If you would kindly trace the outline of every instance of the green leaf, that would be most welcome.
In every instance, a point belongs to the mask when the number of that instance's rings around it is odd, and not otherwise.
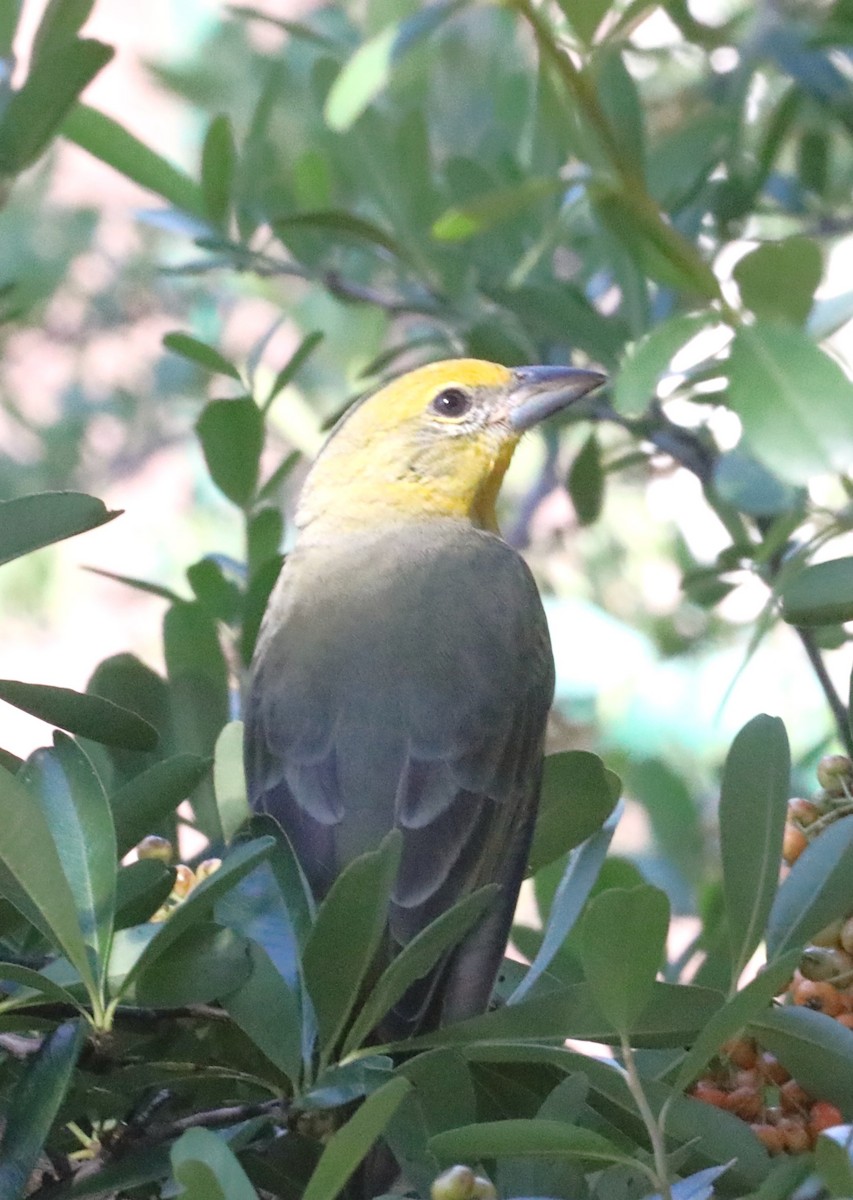
[[[853,875],[853,816],[848,816],[832,823],[811,842],[792,867],[777,893],[768,919],[767,936],[768,954],[775,957],[792,947],[800,947],[833,920],[848,913],[851,906],[850,880]]]
[[[319,1110],[338,1107],[373,1093],[390,1079],[394,1071],[393,1059],[387,1055],[373,1055],[335,1065],[320,1073],[308,1092],[304,1093],[300,1100],[300,1106],[309,1109]],[[407,1072],[406,1077],[411,1079],[411,1073]],[[415,1080],[416,1089],[419,1083]]]
[[[5,1012],[13,1009],[21,1004],[33,1004],[33,998],[43,997],[46,1003],[57,1003],[70,1006],[84,1011],[80,1003],[71,992],[40,972],[33,969],[10,963],[0,962],[0,984],[14,983],[26,990],[13,992],[10,996],[0,1000],[0,1009]]]
[[[433,1046],[470,1045],[476,1042],[508,1042],[542,1040],[562,1042],[567,1038],[616,1043],[620,1037],[613,1023],[600,1010],[588,982],[567,986],[508,1005],[484,1015],[457,1022],[439,1030],[399,1043],[407,1052]],[[632,1045],[649,1047],[682,1046],[691,1042],[721,1005],[722,998],[719,993],[706,988],[653,982],[650,1001],[641,1015],[632,1024]]]
[[[242,592],[238,583],[227,575],[222,563],[217,557],[207,556],[187,567],[186,576],[196,598],[214,619],[230,625],[238,623],[242,602]]]
[[[831,1197],[842,1198],[853,1195],[853,1160],[851,1160],[851,1127],[847,1125],[830,1134],[824,1130],[818,1138],[815,1150],[815,1165],[817,1173],[828,1190]]]
[[[458,242],[488,231],[503,222],[517,216],[538,201],[554,194],[563,186],[558,178],[527,178],[521,183],[492,190],[461,205],[450,207],[436,219],[431,228],[432,236],[440,241]]]
[[[0,502],[0,565],[33,551],[102,525],[121,515],[121,510],[109,511],[100,500],[85,494],[74,492],[45,492]]]
[[[95,567],[88,566],[82,568],[87,572],[113,581],[143,592],[154,595],[172,602],[179,602],[182,598],[176,593],[170,589],[152,582],[131,577]]]
[[[18,1200],[27,1193],[30,1177],[35,1169],[71,1081],[73,1071],[84,1042],[87,1025],[82,1018],[62,1024],[46,1038],[40,1050],[28,1064],[9,1098],[4,1129],[0,1141],[0,1200]]]
[[[593,1167],[602,1163],[629,1161],[627,1155],[604,1137],[592,1130],[558,1121],[539,1119],[510,1119],[470,1125],[436,1134],[430,1140],[430,1147],[443,1163],[486,1158],[537,1156],[552,1156],[576,1159]]]
[[[652,199],[640,190],[622,191],[612,186],[596,183],[589,186],[590,197],[595,211],[604,226],[623,244],[630,255],[652,279],[708,300],[719,299],[719,285],[713,271],[701,256],[699,250],[668,222]]]
[[[509,1004],[516,1004],[528,993],[554,960],[572,929],[601,870],[622,809],[620,804],[610,815],[602,827],[585,842],[573,850],[554,896],[541,944],[534,959],[521,982],[510,997]]]
[[[173,1174],[181,1189],[176,1195],[183,1200],[257,1200],[257,1194],[243,1168],[223,1137],[207,1129],[195,1128],[185,1131],[172,1147],[170,1154]]]
[[[91,39],[75,39],[67,42],[56,43],[32,62],[29,73],[21,89],[13,93],[0,118],[0,175],[15,175],[34,163],[44,151],[84,89],[114,55],[112,47]]]
[[[147,922],[168,897],[174,882],[175,872],[162,861],[154,859],[142,859],[119,869],[117,878],[115,928],[119,930]]]
[[[549,755],[545,758],[539,808],[528,863],[528,873],[533,874],[583,842],[599,830],[614,810],[618,797],[613,794],[604,765],[599,757],[586,751],[567,751]]]
[[[845,557],[807,566],[781,589],[782,617],[790,624],[798,626],[819,626],[853,619],[853,557]]]
[[[233,399],[212,401],[206,405],[196,424],[196,430],[201,441],[205,459],[212,479],[228,499],[242,507],[252,499],[256,488],[261,454],[264,444],[264,421],[260,409],[249,396]]]
[[[360,987],[366,978],[386,928],[391,891],[400,860],[402,835],[395,829],[383,841],[376,851],[366,853],[352,861],[337,878],[322,903],[304,949],[303,964],[306,982],[316,1014],[321,1053],[326,1056],[334,1047],[357,1000]]]
[[[91,996],[97,991],[84,939],[75,911],[75,897],[65,876],[50,827],[39,803],[19,780],[0,768],[0,810],[3,814],[3,835],[0,841],[0,862],[14,887],[14,894],[8,893],[6,882],[0,876],[0,889],[19,908],[19,898],[24,900],[23,915],[36,923],[45,936],[60,947],[84,981]]]
[[[750,1031],[789,1071],[810,1094],[837,1105],[848,1118],[853,1114],[853,1032],[826,1015],[803,1006],[781,1006],[750,1022]]]
[[[348,1122],[334,1133],[326,1145],[302,1196],[302,1200],[336,1200],[344,1186],[388,1124],[402,1101],[411,1090],[412,1084],[404,1077],[397,1077],[369,1096]]]
[[[270,223],[275,234],[286,241],[288,230],[317,230],[333,239],[337,234],[347,240],[355,240],[377,246],[399,257],[405,256],[398,242],[388,233],[374,222],[342,210],[321,210],[300,212],[273,218]],[[319,339],[323,335],[308,335]]]
[[[0,699],[70,733],[104,744],[135,750],[153,750],[159,741],[157,731],[146,721],[135,713],[121,707],[102,697],[65,688],[8,680],[0,680]]]
[[[800,234],[778,241],[765,242],[738,260],[733,271],[744,305],[761,319],[789,321],[796,325],[804,324],[810,312],[815,291],[820,283],[823,267],[821,251],[816,242]]]
[[[256,571],[268,561],[279,556],[279,549],[283,536],[283,519],[278,508],[270,506],[265,506],[254,512],[249,520],[247,527],[247,557],[250,576],[254,575]],[[266,491],[269,482],[263,486],[262,492]]]
[[[684,1091],[696,1078],[725,1042],[771,1005],[773,1000],[785,987],[798,964],[801,956],[799,950],[794,950],[773,961],[741,990],[733,995],[728,1001],[710,1020],[693,1043],[670,1084],[674,1092]]]
[[[139,937],[143,948],[126,969],[119,970],[113,960],[110,965],[110,974],[120,976],[123,981],[121,987],[122,994],[162,955],[188,930],[208,919],[217,901],[268,856],[274,845],[273,838],[263,838],[236,847],[227,856],[218,870],[197,885],[164,923],[156,927],[153,935],[143,926],[144,937]],[[119,952],[124,956],[127,948],[124,944]],[[129,944],[133,939],[125,937],[124,942]]]
[[[365,1041],[374,1027],[404,994],[409,986],[426,975],[447,951],[458,945],[493,903],[499,891],[498,885],[488,885],[465,897],[443,913],[413,938],[396,956],[385,970],[361,1008],[347,1036],[342,1052],[343,1057],[355,1050]]]
[[[201,367],[210,373],[224,375],[241,383],[240,373],[234,365],[213,347],[185,333],[176,331],[165,335],[162,340],[164,347]]]
[[[721,499],[747,515],[758,517],[772,517],[788,512],[802,504],[805,496],[804,491],[783,482],[759,462],[741,450],[737,449],[718,456],[713,471],[713,486]]]
[[[605,479],[600,441],[593,432],[586,441],[570,467],[567,485],[579,524],[583,526],[592,524],[600,517],[604,499]]]
[[[175,1007],[211,1003],[241,987],[249,977],[252,969],[251,944],[241,935],[212,922],[201,921],[188,928],[166,949],[137,973],[133,990],[135,1001],[145,1007]]]
[[[593,42],[595,33],[611,6],[611,0],[583,0],[582,4],[573,0],[558,0],[559,7],[576,34],[586,46],[591,46]]]
[[[700,332],[716,323],[717,319],[713,312],[679,315],[662,322],[629,348],[613,386],[613,402],[618,411],[627,416],[641,416],[655,397],[659,381],[668,371],[672,360],[678,352]]]
[[[269,861],[288,913],[299,945],[304,947],[312,930],[316,915],[316,906],[304,873],[287,835],[278,823],[267,814],[252,815],[248,825],[248,832],[253,837],[272,837],[275,843]]]
[[[608,888],[589,903],[580,928],[580,947],[584,972],[599,1008],[619,1032],[627,1034],[647,1006],[657,973],[664,959],[666,938],[669,925],[669,904],[665,893],[650,885],[631,889]]]
[[[853,386],[840,367],[803,332],[792,327],[758,322],[751,326],[738,327],[729,358],[729,388],[726,402],[740,417],[751,452],[780,477],[794,484],[807,484],[815,474],[848,471],[853,465]]]
[[[64,120],[61,131],[64,136],[138,185],[157,194],[181,211],[203,218],[205,211],[201,189],[191,178],[148,147],[114,119],[78,102]]]
[[[274,399],[292,380],[324,339],[325,334],[319,331],[314,331],[305,336],[284,367],[277,373],[262,409],[265,413]]]
[[[228,116],[220,115],[210,121],[203,145],[201,171],[201,188],[206,215],[214,226],[227,232],[236,165],[236,150],[232,128]]]
[[[777,886],[790,781],[790,752],[785,727],[781,720],[761,714],[746,724],[734,740],[724,768],[719,813],[724,892],[731,950],[733,987],[762,938]]]
[[[214,788],[223,836],[226,844],[230,843],[238,829],[245,823],[249,816],[249,811],[243,757],[243,742],[244,730],[242,721],[233,721],[225,725],[217,739],[214,755]]]
[[[239,987],[222,996],[221,1003],[232,1019],[255,1044],[270,1062],[282,1072],[295,1086],[299,1084],[302,1073],[302,1022],[299,998],[278,971],[266,950],[258,944],[251,942],[249,948],[251,971],[248,977]]]
[[[189,754],[180,754],[164,760],[137,774],[109,797],[115,823],[118,854],[121,858],[144,837],[153,832],[161,821],[172,812],[183,800],[188,798],[196,787],[210,773],[211,759]]]
[[[76,914],[84,940],[93,951],[102,979],[106,968],[115,916],[117,860],[116,838],[110,808],[100,780],[88,758],[72,739],[58,732],[54,738],[54,749],[38,749],[27,762],[19,778],[22,783],[38,795],[49,826],[55,833],[55,840],[63,871],[74,896]]]
[[[464,0],[444,0],[425,6],[410,16],[387,26],[358,49],[341,70],[328,93],[324,107],[325,122],[333,130],[341,134],[349,129],[387,85],[393,69],[416,44],[433,33],[435,29],[464,5]]]
[[[33,60],[41,55],[48,55],[55,50],[74,40],[94,8],[95,0],[49,0],[44,10],[32,43],[32,54]]]

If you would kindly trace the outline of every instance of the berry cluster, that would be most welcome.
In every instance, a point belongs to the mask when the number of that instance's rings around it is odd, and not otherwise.
[[[732,1113],[745,1121],[771,1154],[802,1153],[813,1148],[819,1132],[843,1121],[841,1111],[832,1104],[812,1098],[773,1055],[760,1049],[754,1039],[742,1036],[726,1043],[710,1069],[692,1088],[691,1094],[698,1099]]]
[[[180,903],[185,900],[196,885],[216,871],[221,865],[221,858],[211,858],[203,861],[194,870],[188,864],[180,863],[175,864],[175,879],[169,895],[161,906],[149,919],[149,923],[160,923],[166,920]],[[172,863],[175,853],[174,848],[169,840],[155,835],[149,835],[140,842],[136,848],[138,859],[159,859],[168,865]]]
[[[822,790],[813,799],[795,798],[789,802],[783,842],[783,858],[789,866],[795,862],[810,843],[830,824],[841,817],[853,813],[853,761],[845,755],[830,755],[822,757],[817,769],[817,777]]]
[[[708,1073],[696,1082],[691,1093],[698,1099],[724,1109],[746,1121],[771,1154],[801,1153],[814,1147],[819,1132],[844,1120],[837,1106],[810,1096],[773,1055],[762,1050],[753,1039],[741,1036],[726,1043]],[[805,950],[785,998],[787,1002],[821,1011],[853,1030],[853,914],[834,922],[819,933]],[[825,756],[818,765],[817,777],[822,790],[812,799],[796,798],[789,801],[783,843],[783,860],[790,867],[814,838],[834,821],[853,812],[853,761],[845,755]]]

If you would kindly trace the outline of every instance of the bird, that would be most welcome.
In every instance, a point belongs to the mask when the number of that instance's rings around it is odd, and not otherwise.
[[[261,626],[244,696],[244,754],[250,807],[275,818],[287,833],[315,897],[321,901],[346,865],[377,846],[393,828],[402,834],[401,860],[392,890],[383,953],[388,960],[457,901],[486,885],[497,885],[494,903],[457,948],[405,994],[382,1022],[380,1041],[406,1038],[486,1011],[501,965],[533,832],[543,767],[545,726],[554,691],[553,657],[542,603],[530,568],[499,534],[495,505],[503,478],[522,434],[605,382],[598,371],[564,366],[509,367],[468,357],[419,366],[351,407],[332,431],[305,479],[295,512],[296,538],[275,584]]]

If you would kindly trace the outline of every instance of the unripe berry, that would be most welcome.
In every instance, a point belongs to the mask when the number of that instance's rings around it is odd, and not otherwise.
[[[213,857],[202,861],[195,869],[196,884],[207,878],[218,870],[222,864],[221,858]]]
[[[842,949],[838,947],[823,947],[811,944],[804,952],[800,964],[800,970],[804,978],[815,981],[828,981],[853,970],[853,957]]]
[[[171,863],[174,855],[174,849],[171,842],[167,839],[156,835],[148,835],[140,841],[136,848],[138,859],[158,859],[167,864]]]
[[[817,778],[820,785],[830,796],[839,797],[845,795],[845,790],[853,784],[853,763],[850,758],[844,755],[826,755],[820,761],[817,768]]]
[[[817,934],[813,938],[813,944],[822,947],[834,947],[838,946],[841,940],[841,934],[844,924],[843,918],[838,918],[825,927]],[[851,945],[853,945],[853,925],[851,925]]]
[[[810,826],[820,815],[820,811],[814,803],[804,798],[794,798],[788,802],[787,819],[803,827]]]
[[[853,954],[853,915],[843,921],[839,935],[839,942],[843,949],[848,953]]]
[[[170,894],[170,898],[178,900],[182,900],[187,896],[194,886],[196,881],[193,870],[187,864],[177,864],[176,869],[176,877]]]
[[[497,1192],[491,1181],[482,1176],[476,1176],[474,1182],[474,1186],[472,1194],[472,1200],[497,1200]]]
[[[462,1165],[457,1165],[450,1168],[434,1180],[431,1186],[431,1200],[473,1200],[476,1177],[473,1171],[469,1167]]]
[[[802,829],[790,822],[786,822],[784,830],[782,853],[785,861],[788,865],[793,865],[808,845],[808,840]]]

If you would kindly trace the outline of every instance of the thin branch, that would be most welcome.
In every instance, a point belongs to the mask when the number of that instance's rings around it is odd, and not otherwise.
[[[801,627],[796,627],[796,631],[807,655],[834,719],[840,741],[849,755],[853,758],[853,735],[851,731],[847,707],[838,694],[828,673],[822,656],[811,631]]]

